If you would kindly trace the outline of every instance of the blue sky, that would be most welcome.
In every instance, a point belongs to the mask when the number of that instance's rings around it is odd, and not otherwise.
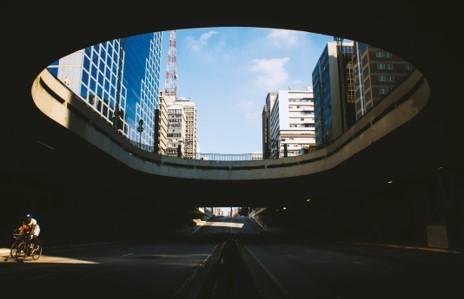
[[[277,29],[222,27],[220,28],[209,28],[177,30],[177,84],[178,96],[190,98],[196,103],[198,111],[198,133],[201,152],[232,153],[262,152],[261,113],[268,92],[280,89],[304,89],[312,85],[311,80],[312,71],[326,43],[334,37],[310,33]],[[163,51],[162,55],[160,89],[164,89],[164,81],[169,33],[163,32]]]

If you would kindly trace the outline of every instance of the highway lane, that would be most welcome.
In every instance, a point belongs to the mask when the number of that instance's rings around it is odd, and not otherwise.
[[[337,248],[334,244],[328,248],[297,244],[264,243],[247,241],[245,247],[264,269],[274,280],[276,284],[288,298],[382,298],[462,298],[464,294],[462,287],[464,280],[464,259],[462,255],[457,255],[417,252],[359,247],[344,245]]]
[[[2,288],[0,290],[1,298],[7,295],[18,296],[37,296],[41,298],[80,298],[100,296],[118,298],[163,298],[170,297],[182,284],[195,268],[203,264],[215,247],[215,243],[192,243],[173,242],[169,243],[133,244],[100,244],[62,248],[45,248],[44,255],[37,261],[27,260],[21,264],[8,257],[9,252],[6,248],[0,249],[0,280]]]

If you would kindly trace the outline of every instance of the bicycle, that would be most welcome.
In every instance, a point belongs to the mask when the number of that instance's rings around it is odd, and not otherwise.
[[[32,239],[27,235],[23,234],[13,233],[13,240],[12,244],[10,248],[10,256],[18,260],[25,260],[29,256],[34,260],[38,260],[42,254],[42,247],[39,240],[37,238],[32,247],[30,246]]]

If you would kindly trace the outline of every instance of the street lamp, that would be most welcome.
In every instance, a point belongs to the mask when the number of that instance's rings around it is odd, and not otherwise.
[[[144,130],[144,123],[143,119],[140,119],[138,123],[137,131],[139,132],[139,142],[141,148],[142,142],[142,133]]]
[[[178,141],[177,152],[177,157],[182,158],[182,145],[183,141],[181,140]]]
[[[116,130],[119,130],[120,128],[120,118],[122,115],[122,111],[118,109],[120,108],[118,107],[117,106],[113,114],[113,125]]]

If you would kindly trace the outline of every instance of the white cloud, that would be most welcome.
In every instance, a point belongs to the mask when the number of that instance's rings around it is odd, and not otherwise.
[[[267,91],[277,90],[286,86],[288,82],[289,76],[287,71],[285,68],[286,63],[289,61],[289,57],[282,57],[284,58],[260,59],[254,59],[249,69],[255,76],[253,79],[253,83]]]
[[[302,32],[289,30],[279,29],[271,29],[269,33],[266,38],[270,41],[273,46],[283,48],[293,48],[302,44],[304,37],[304,33]]]
[[[193,36],[188,36],[186,39],[187,43],[187,47],[193,51],[197,52],[198,51],[202,49],[208,42],[211,37],[219,33],[215,30],[211,30],[202,34],[197,38],[191,37]]]

